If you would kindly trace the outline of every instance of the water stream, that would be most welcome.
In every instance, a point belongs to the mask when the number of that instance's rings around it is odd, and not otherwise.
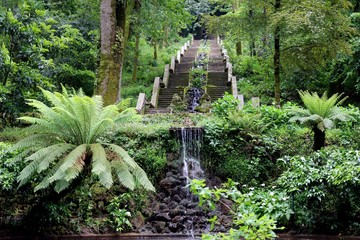
[[[186,185],[188,185],[192,179],[199,179],[204,178],[204,172],[201,167],[200,162],[200,149],[203,136],[203,129],[199,128],[188,128],[182,127],[181,130],[182,153],[181,157],[183,164],[183,170],[182,174],[186,179]]]
[[[200,160],[200,150],[203,137],[203,129],[199,128],[188,128],[182,127],[180,132],[181,136],[179,136],[182,144],[181,149],[181,160],[183,164],[182,171],[182,176],[185,178],[186,184],[184,187],[186,191],[186,199],[191,202],[197,202],[197,198],[190,193],[188,186],[192,179],[199,179],[204,178],[204,172],[201,167]],[[190,238],[195,240],[194,229],[194,215],[193,217],[188,218],[186,226]]]

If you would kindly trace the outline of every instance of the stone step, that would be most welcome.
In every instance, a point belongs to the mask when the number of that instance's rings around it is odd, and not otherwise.
[[[182,63],[176,64],[175,68],[175,72],[178,73],[188,73],[190,69],[194,66],[193,62],[188,62],[186,63]]]
[[[146,110],[145,113],[146,114],[159,114],[170,113],[170,109],[166,108],[161,108],[153,109],[155,108],[150,108]]]
[[[182,63],[193,63],[195,60],[195,54],[194,56],[188,55],[184,55],[184,57],[181,57],[180,61],[180,65]]]
[[[218,56],[211,56],[209,57],[209,61],[220,61],[224,62],[224,60],[223,56],[216,55]]]
[[[226,72],[213,72],[209,71],[208,74],[208,78],[211,79],[216,78],[220,78],[227,79],[228,75],[228,73]]]
[[[225,72],[225,65],[226,67],[225,62],[224,64],[221,60],[221,62],[209,62],[208,69],[209,72]]]

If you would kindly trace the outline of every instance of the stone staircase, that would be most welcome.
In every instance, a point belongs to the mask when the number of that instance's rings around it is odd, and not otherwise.
[[[170,112],[169,105],[170,105],[174,94],[177,94],[183,98],[184,98],[184,88],[189,85],[189,71],[193,66],[201,41],[199,40],[194,40],[192,45],[181,55],[180,61],[176,62],[174,70],[170,72],[167,87],[160,88],[157,104],[157,108],[150,107],[144,112],[148,114],[161,113],[166,113]],[[224,61],[224,55],[223,57],[222,49],[219,45],[217,39],[209,39],[210,45],[210,49],[208,69],[208,84],[207,93],[210,97],[212,102],[213,102],[222,97],[226,91],[231,93],[231,87],[229,83],[226,61]]]

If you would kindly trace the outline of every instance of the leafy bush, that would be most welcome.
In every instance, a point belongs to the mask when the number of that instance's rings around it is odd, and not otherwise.
[[[334,150],[325,150],[314,153],[307,157],[302,156],[284,157],[278,160],[280,163],[284,164],[287,169],[279,178],[276,183],[289,194],[293,195],[295,203],[295,220],[296,226],[300,229],[305,229],[310,232],[344,232],[352,233],[360,230],[351,228],[355,223],[360,223],[358,199],[360,198],[360,192],[358,187],[360,182],[360,151],[350,151],[343,149],[338,149]]]
[[[125,209],[123,209],[121,205],[125,203],[122,196],[115,196],[110,202],[110,203],[106,208],[109,214],[107,220],[114,229],[118,232],[122,232],[123,230],[127,230],[131,229],[132,225],[130,221],[131,215],[131,213]]]
[[[260,239],[272,239],[277,236],[273,231],[277,229],[276,224],[277,220],[284,219],[289,219],[292,212],[288,201],[289,197],[287,197],[285,193],[274,189],[269,190],[265,189],[246,188],[246,186],[242,187],[241,192],[237,187],[238,183],[234,182],[230,179],[219,188],[210,189],[205,185],[204,180],[195,180],[190,183],[190,191],[199,197],[199,205],[209,208],[213,211],[216,207],[216,203],[220,203],[228,209],[233,218],[233,228],[230,229],[228,233],[222,234],[217,234],[213,236],[205,234],[202,239],[240,239],[242,238],[251,240]],[[212,229],[216,222],[217,216],[215,215],[211,220],[212,224]],[[231,205],[225,203],[224,199],[231,200]]]
[[[214,115],[218,117],[225,117],[231,112],[235,111],[240,103],[240,101],[236,99],[235,99],[233,95],[226,92],[224,96],[216,101],[212,104],[212,110],[211,110]]]
[[[0,191],[8,192],[11,191],[15,191],[17,187],[17,177],[24,166],[24,162],[17,162],[12,159],[16,154],[16,152],[13,152],[9,151],[12,145],[8,143],[0,142]]]

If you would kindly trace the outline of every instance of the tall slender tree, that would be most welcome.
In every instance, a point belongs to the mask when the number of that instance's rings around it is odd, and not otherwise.
[[[132,10],[131,9],[134,5],[134,0],[102,0],[100,6],[100,20],[101,38],[100,61],[98,81],[96,91],[96,93],[102,96],[106,105],[114,103],[120,100],[120,96],[122,72],[123,63],[125,50],[125,46],[129,32],[129,23],[127,23]]]

